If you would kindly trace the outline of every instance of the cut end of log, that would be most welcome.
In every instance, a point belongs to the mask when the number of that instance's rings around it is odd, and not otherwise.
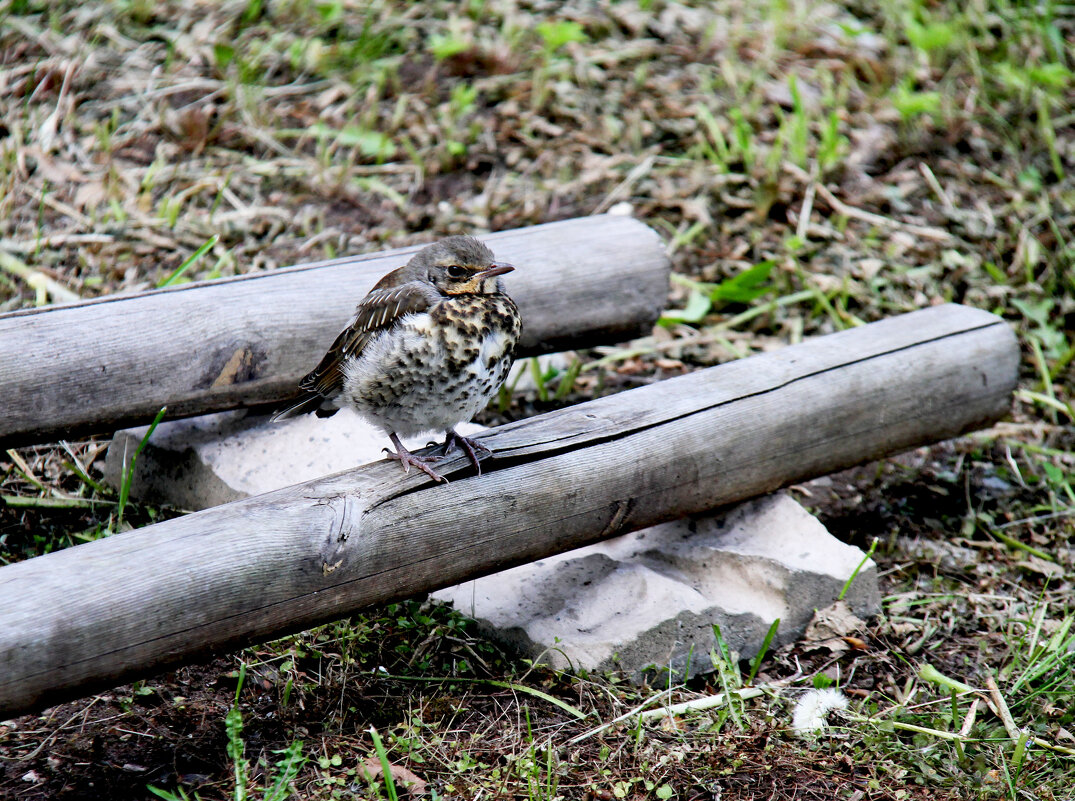
[[[124,296],[112,296],[69,305],[0,313],[0,385],[5,388],[5,403],[0,406],[0,445],[7,448],[149,423],[161,406],[169,405],[171,419],[277,403],[293,395],[298,380],[316,364],[354,312],[355,306],[381,277],[406,262],[417,247]],[[498,257],[518,266],[504,279],[523,316],[524,329],[519,351],[523,356],[625,340],[649,332],[661,311],[668,293],[669,261],[658,235],[641,222],[623,216],[598,215],[481,236]]]

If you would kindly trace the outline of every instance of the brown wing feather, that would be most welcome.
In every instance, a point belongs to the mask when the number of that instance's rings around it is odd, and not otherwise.
[[[373,290],[358,305],[355,316],[350,325],[341,332],[316,368],[304,377],[299,384],[301,389],[331,398],[343,389],[343,364],[347,358],[358,356],[374,335],[392,326],[398,319],[407,314],[425,311],[440,299],[440,295],[432,285],[424,282],[412,281],[400,286]]]

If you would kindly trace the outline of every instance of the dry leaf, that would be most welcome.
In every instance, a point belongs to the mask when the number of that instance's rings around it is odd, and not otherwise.
[[[1018,561],[1016,565],[1028,571],[1039,574],[1048,578],[1061,578],[1064,574],[1063,568],[1059,565],[1036,556],[1030,555],[1027,559]]]
[[[854,614],[848,604],[840,599],[825,609],[817,610],[806,630],[804,638],[807,642],[814,642],[836,637],[844,637],[865,629],[865,622]]]
[[[415,796],[426,794],[427,782],[406,768],[392,763],[389,767],[393,781],[398,785],[406,787],[407,791]],[[363,767],[371,778],[381,777],[383,773],[381,762],[377,756],[371,756],[363,763]]]

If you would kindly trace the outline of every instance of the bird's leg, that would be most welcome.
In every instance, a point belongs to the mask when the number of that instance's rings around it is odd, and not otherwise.
[[[453,428],[446,429],[446,437],[444,445],[444,451],[446,455],[453,445],[457,445],[463,450],[477,470],[478,475],[482,474],[477,452],[481,451],[487,456],[493,453],[488,447],[474,439],[469,438],[458,434]]]
[[[439,461],[444,457],[434,456],[419,456],[412,453],[405,447],[395,433],[389,433],[390,438],[396,449],[395,453],[390,452],[387,448],[383,449],[387,454],[387,458],[398,460],[401,464],[405,473],[409,473],[409,467],[413,465],[434,480],[439,482],[448,483],[447,479],[434,471],[427,465]]]

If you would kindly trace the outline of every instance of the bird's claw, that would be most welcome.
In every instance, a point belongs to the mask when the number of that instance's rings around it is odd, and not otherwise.
[[[394,452],[387,448],[383,448],[388,459],[400,461],[404,473],[408,473],[411,465],[423,472],[435,481],[445,483],[449,483],[446,478],[433,470],[429,465],[441,461],[444,457],[436,456],[418,456],[404,449],[402,452]]]
[[[463,451],[474,466],[478,475],[481,475],[481,468],[478,453],[482,452],[485,457],[492,455],[492,451],[488,447],[474,439],[462,436],[453,430],[449,429],[446,433],[446,439],[444,445],[444,451],[446,455],[449,452],[452,446],[457,445]]]

